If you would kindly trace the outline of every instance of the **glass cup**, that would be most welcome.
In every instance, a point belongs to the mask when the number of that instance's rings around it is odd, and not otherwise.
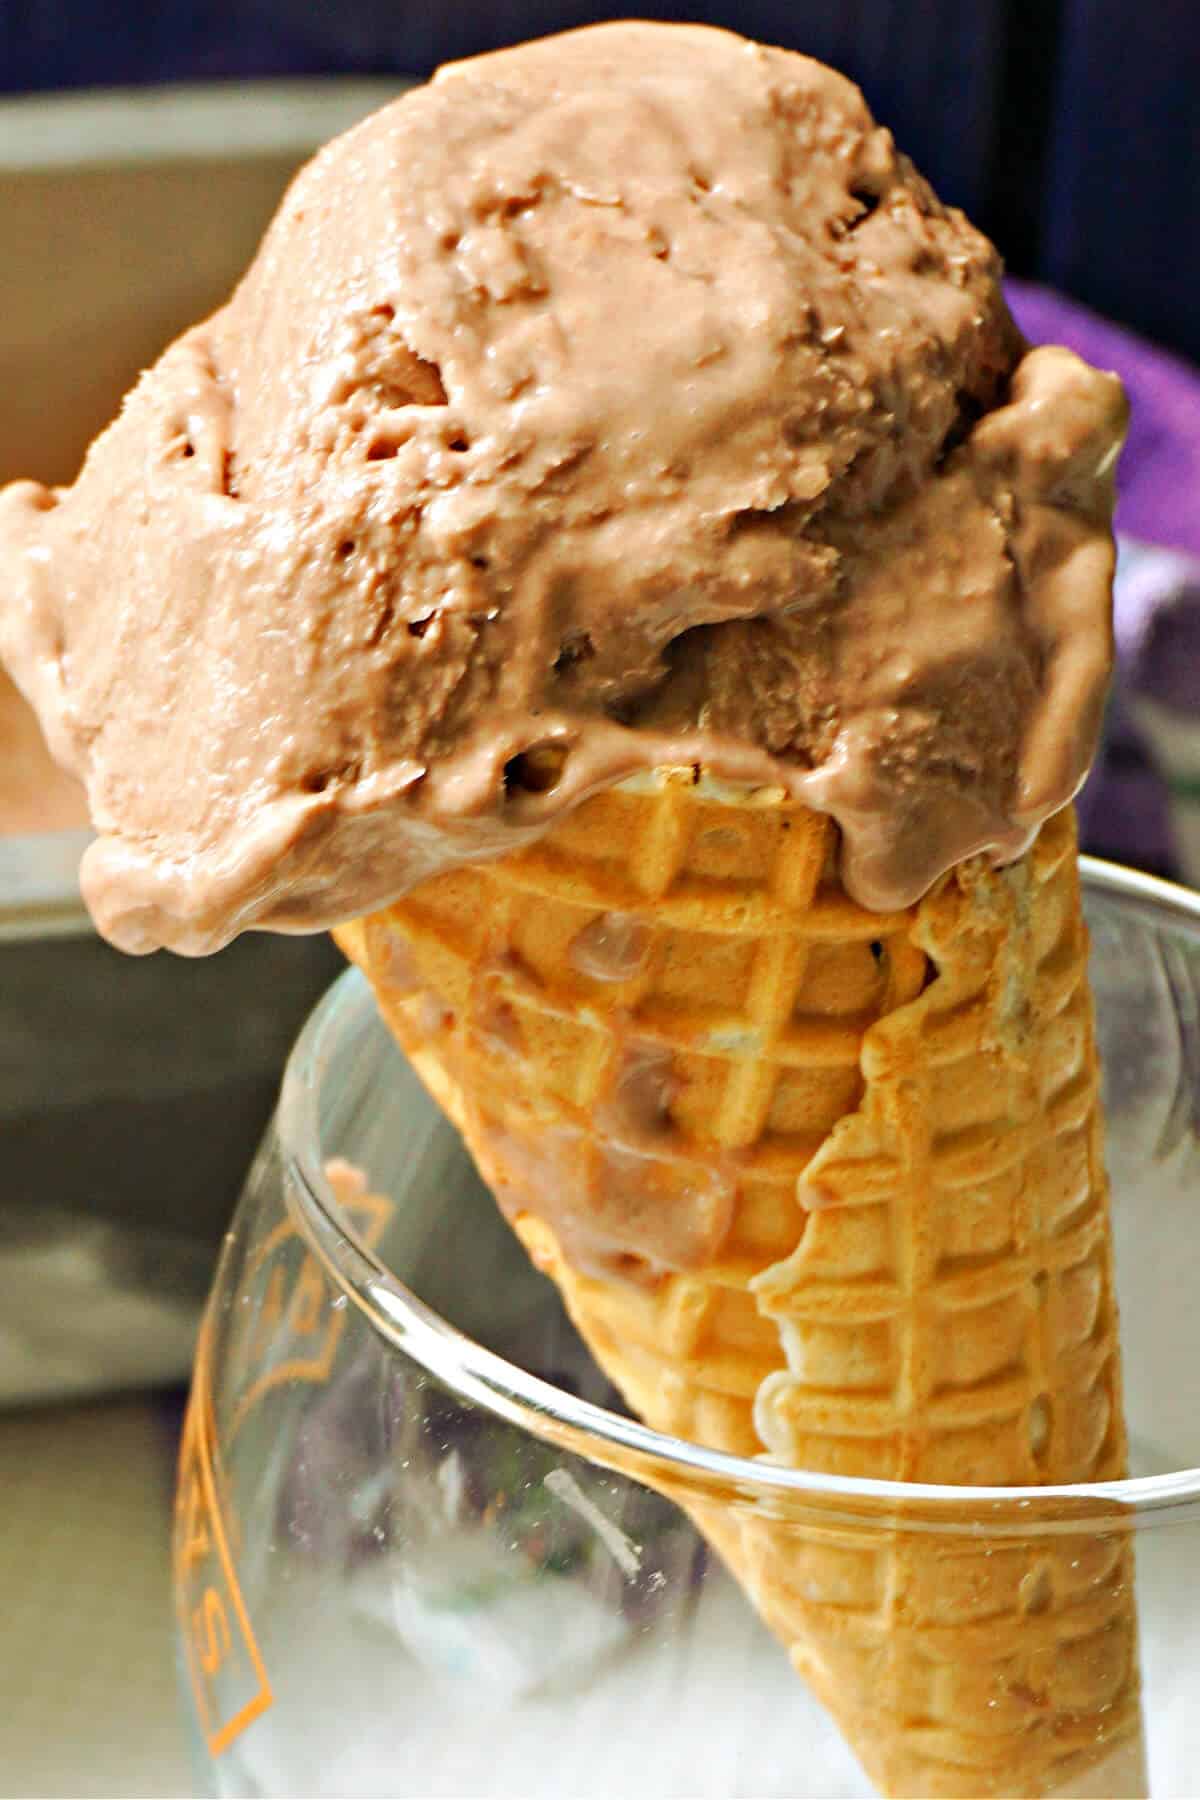
[[[1052,1786],[1055,1793],[1200,1794],[1200,1238],[1200,896],[1085,859],[1085,888],[1107,1101],[1132,1479],[1063,1489],[955,1489],[837,1478],[711,1453],[632,1421],[574,1334],[554,1288],[528,1264],[461,1146],[395,1047],[358,972],[344,973],[311,1017],[288,1064],[277,1118],[256,1162],[222,1256],[200,1343],[182,1450],[175,1553],[180,1660],[203,1790],[218,1795],[541,1796],[858,1796],[873,1792],[856,1759],[694,1523],[718,1541],[731,1520],[752,1521],[774,1544],[823,1545],[860,1560],[888,1543],[977,1558],[983,1579],[1024,1558],[1015,1625],[999,1600],[977,1629],[1047,1632],[1040,1581],[1078,1582],[1133,1556],[1151,1787],[1119,1763]]]

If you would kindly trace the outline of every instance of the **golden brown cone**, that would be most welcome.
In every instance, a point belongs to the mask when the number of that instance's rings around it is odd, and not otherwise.
[[[837,884],[833,825],[772,791],[734,792],[675,770],[591,798],[531,849],[441,877],[336,935],[366,971],[390,1026],[464,1139],[535,1261],[557,1281],[575,1325],[635,1410],[654,1427],[732,1453],[843,1475],[969,1485],[1057,1484],[1119,1477],[1126,1458],[1098,1085],[1072,815],[1060,814],[1013,869],[964,864],[913,909],[887,917],[859,909]],[[1036,1540],[813,1525],[694,1500],[690,1507],[885,1795],[1062,1795],[1100,1778],[1111,1795],[1144,1793],[1130,1540],[1120,1526]]]

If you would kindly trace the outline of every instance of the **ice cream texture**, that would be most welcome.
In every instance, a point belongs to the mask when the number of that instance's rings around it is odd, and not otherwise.
[[[773,785],[839,824],[842,882],[857,902],[880,911],[911,904],[944,870],[979,851],[1012,860],[1078,788],[1093,753],[1110,669],[1111,480],[1125,420],[1120,384],[1061,349],[1027,349],[1004,307],[996,252],[959,212],[941,204],[848,82],[810,59],[710,29],[623,23],[576,32],[451,66],[325,148],[293,182],[250,270],[226,306],[175,343],[137,385],[66,491],[17,482],[0,494],[0,654],[33,704],[56,756],[85,781],[99,836],[84,858],[83,889],[101,930],[124,949],[208,952],[249,926],[312,930],[387,903],[431,874],[525,845],[584,797],[639,771],[700,763],[715,779]]]

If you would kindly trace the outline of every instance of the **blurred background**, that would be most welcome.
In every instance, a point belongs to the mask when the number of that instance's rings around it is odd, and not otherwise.
[[[0,674],[0,1504],[5,1616],[0,1626],[0,1795],[190,1792],[176,1739],[167,1633],[167,1499],[179,1403],[200,1305],[240,1182],[271,1109],[283,1059],[305,1013],[340,965],[325,940],[249,939],[205,964],[123,960],[96,939],[79,903],[74,873],[87,830],[79,794],[50,770],[26,716]],[[1100,767],[1081,800],[1089,848],[1176,878],[1200,881],[1200,231],[1200,11],[1195,0],[743,0],[693,0],[693,4],[629,6],[646,17],[713,22],[821,57],[848,73],[945,199],[963,206],[998,241],[1013,275],[1012,304],[1030,337],[1063,339],[1125,376],[1134,399],[1134,430],[1121,473],[1120,673]],[[177,331],[219,303],[244,266],[291,172],[319,143],[445,60],[626,12],[569,0],[110,0],[0,0],[0,476],[66,481],[131,380]],[[75,1697],[64,1729],[63,1686]]]
[[[1196,98],[1200,77],[1200,13],[1190,0],[887,0],[692,0],[692,4],[629,7],[643,16],[717,23],[829,60],[861,83],[871,104],[945,197],[967,208],[1000,243],[1014,271],[1037,276],[1194,357],[1200,355],[1200,141]],[[89,0],[4,0],[0,7],[0,84],[10,92],[286,76],[427,76],[439,62],[622,13],[584,0],[244,0],[237,6],[194,0],[155,5],[118,0],[100,10]]]

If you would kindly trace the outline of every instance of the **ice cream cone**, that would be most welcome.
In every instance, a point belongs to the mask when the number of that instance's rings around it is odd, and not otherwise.
[[[428,1086],[455,1123],[534,1260],[553,1277],[591,1351],[648,1424],[716,1448],[834,1474],[967,1485],[1057,1484],[1120,1477],[1126,1455],[1096,1063],[1071,813],[1058,815],[1019,864],[998,873],[978,859],[953,871],[915,908],[885,916],[856,907],[837,882],[833,825],[774,791],[724,790],[686,769],[639,779],[586,801],[531,849],[439,877],[336,935],[369,976],[383,1013]],[[886,1795],[1025,1795],[1144,1792],[1130,1543],[1118,1530],[1024,1539],[800,1523],[705,1502],[692,1510]]]

